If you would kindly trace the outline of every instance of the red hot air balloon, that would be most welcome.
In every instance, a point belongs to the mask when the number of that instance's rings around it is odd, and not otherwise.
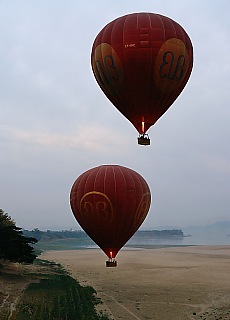
[[[103,165],[91,169],[80,175],[75,182],[72,187],[70,195],[70,204],[74,215],[79,224],[92,239],[105,253],[109,259],[106,264],[108,266],[116,266],[115,258],[118,252],[138,229],[143,222],[149,210],[151,199],[150,190],[146,182],[142,176],[136,172],[128,168],[117,165]]]
[[[98,34],[93,44],[91,56],[91,62],[94,75],[100,87],[107,97],[114,105],[133,125],[139,133],[138,143],[146,145],[151,144],[146,132],[167,110],[173,103],[182,91],[186,84],[191,74],[193,62],[193,50],[191,40],[185,31],[178,23],[167,17],[158,14],[150,13],[133,13],[118,18],[106,25]]]

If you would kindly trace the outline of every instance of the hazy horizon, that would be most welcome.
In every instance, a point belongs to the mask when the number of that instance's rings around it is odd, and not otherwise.
[[[138,230],[139,231],[156,230],[171,229],[182,229],[183,232],[183,229],[198,228],[207,228],[212,226],[216,226],[218,228],[229,228],[229,235],[230,233],[230,220],[225,220],[227,221],[217,221],[213,223],[209,224],[197,225],[188,225],[184,226],[178,225],[162,225],[151,227],[145,227],[145,229],[142,225]],[[41,231],[48,231],[46,230],[55,231],[60,231],[71,230],[76,231],[81,230],[85,231],[77,224],[74,226],[65,226],[51,225],[46,227],[44,226],[39,228],[35,226],[35,227],[26,228],[19,226],[23,229],[32,230],[37,228]]]

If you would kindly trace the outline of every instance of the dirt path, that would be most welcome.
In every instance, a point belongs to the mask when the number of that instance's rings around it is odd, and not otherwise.
[[[28,277],[24,275],[26,271],[26,268],[18,264],[4,264],[4,267],[0,269],[0,320],[11,320],[12,318],[13,312],[17,303],[19,298],[27,286],[31,281]]]
[[[3,266],[0,269],[0,320],[14,320],[14,312],[16,308],[18,302],[24,291],[30,283],[40,281],[33,274],[40,273],[45,273],[50,271],[47,267],[35,264],[31,265],[26,265],[15,263],[2,263]]]

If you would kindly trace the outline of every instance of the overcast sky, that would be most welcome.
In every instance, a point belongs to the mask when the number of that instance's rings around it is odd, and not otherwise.
[[[69,192],[76,178],[83,172],[93,167],[103,164],[119,164],[130,168],[138,172],[145,178],[151,189],[152,201],[150,212],[142,228],[155,228],[161,226],[178,226],[203,225],[230,219],[230,109],[229,105],[230,91],[230,16],[230,0],[174,0],[129,0],[123,1],[87,0],[83,1],[73,0],[64,1],[58,0],[0,0],[0,187],[0,208],[9,213],[20,227],[31,229],[37,227],[41,229],[63,229],[70,228],[79,229],[69,206]],[[168,16],[183,26],[191,38],[194,49],[194,68],[186,88],[167,112],[149,131],[151,147],[137,146],[137,131],[116,109],[103,94],[95,80],[91,70],[90,59],[92,43],[100,30],[110,21],[125,14],[144,11],[158,13]]]

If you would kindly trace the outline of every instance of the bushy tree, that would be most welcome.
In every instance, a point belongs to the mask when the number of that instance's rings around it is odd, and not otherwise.
[[[34,244],[38,240],[32,237],[28,237],[24,236],[21,228],[17,227],[15,223],[7,213],[0,209],[0,259],[8,260],[13,262],[26,263],[32,263],[36,256],[34,249],[30,244]]]

